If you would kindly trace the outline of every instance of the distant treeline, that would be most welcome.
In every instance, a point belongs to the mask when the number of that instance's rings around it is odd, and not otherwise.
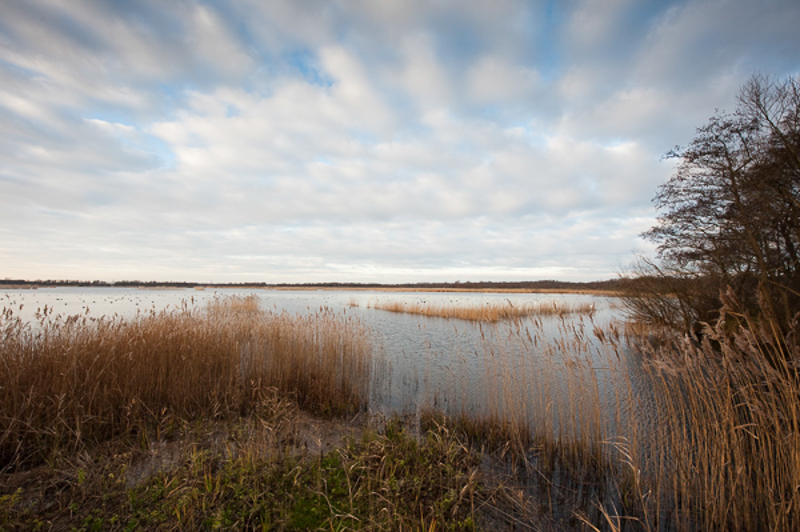
[[[202,285],[198,283],[184,282],[136,281],[138,280],[126,281],[109,282],[97,280],[92,281],[80,280],[43,280],[39,279],[35,280],[11,279],[6,278],[0,281],[0,286],[28,286],[32,287],[36,286],[43,287],[67,286],[84,287],[136,287],[140,286],[153,287],[182,287],[189,288]]]
[[[366,283],[324,283],[302,284],[285,284],[269,285],[282,288],[307,288],[311,287],[330,288],[365,288],[384,289],[388,288],[430,290],[452,289],[465,290],[568,290],[572,291],[587,290],[618,290],[626,283],[628,279],[614,279],[610,280],[587,282],[570,282],[551,280],[505,282],[485,281],[472,282],[472,281],[408,283],[396,284]]]
[[[617,291],[623,288],[627,280],[621,279],[587,282],[570,282],[551,280],[507,282],[479,281],[424,283],[386,284],[378,283],[341,283],[337,282],[319,283],[277,283],[255,282],[233,283],[202,283],[192,282],[127,280],[112,282],[101,281],[59,280],[39,280],[1,279],[0,287],[18,286],[31,287],[36,286],[113,287],[193,288],[198,287],[229,288],[282,288],[311,289],[316,288],[339,289],[398,289],[443,290],[453,289],[464,290],[562,290],[574,291],[589,290]]]

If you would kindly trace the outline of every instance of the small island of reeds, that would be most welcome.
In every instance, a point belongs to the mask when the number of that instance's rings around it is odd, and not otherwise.
[[[521,303],[515,304],[508,300],[501,303],[492,302],[463,304],[391,301],[378,301],[370,303],[368,307],[391,312],[414,314],[431,317],[452,318],[461,320],[495,322],[533,316],[557,316],[561,317],[571,314],[592,314],[595,310],[594,304],[590,303],[571,304],[563,301],[545,301],[534,303]]]

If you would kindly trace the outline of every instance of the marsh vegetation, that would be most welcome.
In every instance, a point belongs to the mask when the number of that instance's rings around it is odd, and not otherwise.
[[[2,320],[0,428],[3,476],[0,515],[4,528],[25,529],[35,525],[94,529],[175,528],[374,529],[487,529],[716,530],[793,529],[799,519],[800,437],[795,366],[774,364],[797,356],[791,344],[762,322],[744,320],[732,331],[728,315],[699,342],[668,335],[626,336],[620,323],[595,324],[591,315],[538,316],[473,326],[483,340],[474,348],[481,365],[482,402],[457,394],[445,401],[432,390],[410,416],[369,414],[370,392],[385,375],[369,331],[357,317],[323,308],[300,314],[264,310],[257,297],[214,298],[202,309],[182,308],[115,319],[60,318],[43,309],[37,323],[24,323],[6,308]],[[448,374],[466,390],[474,385],[474,376],[458,373],[470,365],[454,363]]]
[[[151,427],[167,428],[182,420],[223,419],[249,414],[274,390],[292,398],[300,406],[320,415],[344,415],[365,409],[372,362],[366,334],[358,322],[323,310],[305,317],[261,311],[255,297],[234,297],[212,301],[202,313],[185,309],[141,314],[132,319],[113,318],[51,317],[47,306],[41,312],[36,327],[17,319],[7,307],[0,323],[0,379],[0,466],[6,469],[41,463],[60,451],[75,451],[115,437],[146,438]]]
[[[532,316],[563,316],[571,314],[592,314],[595,310],[594,304],[590,303],[571,304],[563,301],[554,300],[531,303],[514,304],[509,299],[504,302],[486,302],[461,305],[438,302],[375,301],[367,304],[371,308],[392,312],[413,314],[431,317],[452,318],[464,320],[493,323],[504,320],[509,320]]]

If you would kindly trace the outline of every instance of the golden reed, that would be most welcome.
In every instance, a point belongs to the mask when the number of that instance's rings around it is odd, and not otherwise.
[[[571,314],[591,314],[596,310],[592,303],[571,304],[557,301],[534,303],[514,304],[509,301],[502,303],[488,302],[483,304],[477,303],[466,305],[458,305],[446,303],[414,303],[395,301],[382,302],[378,301],[369,303],[368,307],[392,312],[416,314],[431,317],[452,318],[473,321],[495,322],[516,319],[531,316],[557,316],[561,317]]]
[[[261,311],[256,297],[232,297],[213,301],[204,312],[183,309],[139,315],[133,319],[72,317],[64,319],[53,317],[47,308],[39,315],[39,325],[24,324],[6,308],[0,320],[0,468],[39,461],[60,448],[78,449],[85,444],[144,431],[166,418],[183,420],[240,416],[252,411],[264,397],[276,390],[294,397],[299,405],[322,415],[343,415],[366,408],[372,365],[372,350],[366,330],[358,321],[324,310],[304,316]]]

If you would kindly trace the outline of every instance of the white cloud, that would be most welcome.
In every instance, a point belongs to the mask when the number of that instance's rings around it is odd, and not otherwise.
[[[531,97],[537,91],[539,83],[539,76],[537,72],[531,69],[514,65],[505,58],[496,56],[484,56],[478,59],[467,75],[468,81],[468,90],[472,98],[479,103],[499,105],[512,105],[520,100]]]
[[[584,53],[593,53],[597,51],[598,46],[604,46],[618,38],[621,29],[631,31],[630,27],[624,27],[625,13],[637,0],[605,0],[601,2],[596,0],[584,0],[577,3],[571,14],[570,19],[565,29],[568,33],[570,46],[575,48]]]
[[[12,277],[56,277],[343,280],[367,273],[376,280],[556,277],[586,280],[609,276],[634,248],[650,249],[636,236],[654,221],[650,198],[673,169],[659,157],[676,143],[686,143],[715,107],[729,105],[739,84],[760,64],[780,74],[796,70],[798,8],[787,2],[770,2],[771,10],[739,1],[675,1],[664,6],[627,1],[536,4],[513,0],[500,2],[242,1],[224,5],[198,2],[115,4],[45,0],[6,5],[0,27],[0,262]]]
[[[450,98],[456,96],[447,75],[435,54],[434,45],[430,36],[423,33],[415,33],[404,38],[402,43],[403,65],[397,75],[397,81],[416,105],[417,111],[424,113],[438,110],[453,103]]]

